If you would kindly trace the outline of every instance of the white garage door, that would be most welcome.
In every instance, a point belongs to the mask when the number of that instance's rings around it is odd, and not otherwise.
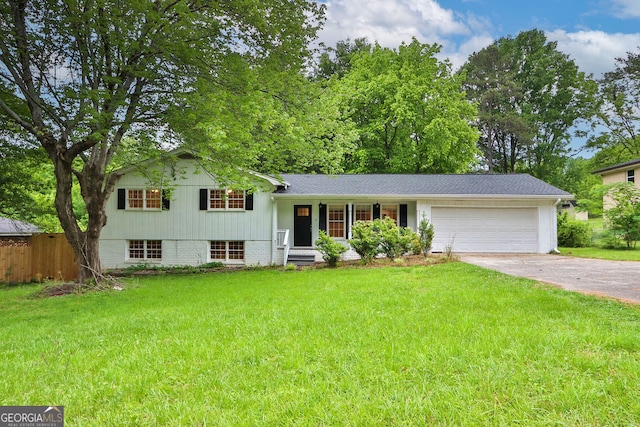
[[[432,207],[432,221],[434,228],[433,250],[437,252],[442,251],[448,246],[452,247],[453,252],[505,252],[536,253],[538,249],[538,210],[534,208],[490,208]]]

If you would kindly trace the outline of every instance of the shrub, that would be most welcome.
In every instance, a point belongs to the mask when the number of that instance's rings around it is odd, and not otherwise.
[[[428,256],[431,251],[434,234],[434,229],[433,224],[429,222],[424,213],[421,222],[420,220],[419,229],[419,238],[421,249],[421,251],[424,256]]]
[[[405,227],[399,227],[392,218],[387,217],[381,220],[375,220],[373,224],[377,223],[377,227],[380,231],[380,242],[381,250],[389,259],[394,259],[403,255],[411,251],[412,241],[418,235],[409,228]]]
[[[558,245],[566,247],[585,247],[590,245],[592,234],[590,229],[588,223],[569,218],[567,211],[558,215]]]
[[[360,257],[363,263],[370,263],[380,252],[380,244],[381,238],[378,225],[374,222],[370,221],[356,221],[352,227],[352,237],[349,241],[349,244]]]
[[[640,239],[640,190],[629,183],[619,183],[608,187],[608,195],[615,205],[604,212],[605,223],[607,227],[612,233],[625,242],[628,248],[635,247],[635,242]]]
[[[317,249],[322,255],[324,260],[327,262],[330,267],[335,267],[344,252],[345,252],[349,249],[341,244],[335,241],[334,239],[327,235],[324,231],[320,230],[319,237],[315,243]]]

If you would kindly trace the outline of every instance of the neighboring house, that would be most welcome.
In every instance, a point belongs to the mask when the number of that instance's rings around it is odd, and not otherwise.
[[[578,205],[576,200],[563,200],[558,206],[558,213],[565,212],[568,214],[569,218],[571,218],[583,221],[588,221],[588,212],[582,211],[577,210]]]
[[[28,246],[30,237],[34,234],[42,232],[39,228],[32,224],[3,217],[0,217],[0,246]]]
[[[528,175],[283,175],[280,179],[258,174],[251,175],[258,189],[253,194],[219,185],[213,176],[199,169],[195,160],[182,156],[174,166],[165,168],[165,176],[180,175],[165,188],[148,188],[148,180],[133,170],[125,171],[107,205],[108,224],[102,230],[100,246],[103,268],[111,269],[139,263],[154,265],[197,265],[218,261],[231,265],[282,265],[294,259],[322,259],[313,246],[321,229],[346,245],[353,221],[392,217],[401,225],[416,229],[422,217],[428,218],[433,223],[435,231],[433,251],[443,251],[450,247],[455,252],[498,252],[547,253],[555,249],[557,243],[556,206],[571,195]],[[347,257],[358,257],[351,250]]]
[[[603,185],[608,185],[616,183],[621,183],[628,182],[633,184],[637,187],[640,187],[640,159],[637,159],[604,168],[594,171],[592,174],[601,175],[603,179]],[[603,201],[605,209],[612,207],[612,202],[605,194]]]

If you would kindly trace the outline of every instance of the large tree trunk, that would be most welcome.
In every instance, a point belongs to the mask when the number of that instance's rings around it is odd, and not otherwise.
[[[102,281],[99,248],[99,239],[101,230],[106,222],[106,216],[104,207],[108,193],[102,189],[102,175],[93,170],[84,169],[78,177],[80,182],[82,195],[87,208],[88,216],[88,226],[85,232],[79,226],[73,207],[72,190],[74,172],[69,161],[65,159],[63,155],[50,156],[54,163],[57,186],[56,188],[55,205],[60,222],[66,237],[74,251],[77,260],[78,272],[77,283],[84,283],[92,279],[98,283]]]

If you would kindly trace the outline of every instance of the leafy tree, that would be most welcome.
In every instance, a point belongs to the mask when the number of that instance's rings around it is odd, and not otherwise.
[[[517,164],[525,155],[527,149],[532,142],[533,129],[521,113],[519,106],[524,96],[524,91],[520,82],[516,78],[517,71],[512,68],[512,63],[500,45],[495,43],[480,51],[472,54],[462,70],[466,75],[464,87],[468,98],[478,104],[479,114],[477,124],[482,136],[478,141],[478,147],[483,155],[483,163],[489,172],[514,173]]]
[[[479,133],[470,124],[477,112],[475,106],[466,101],[461,90],[462,79],[452,73],[450,63],[437,60],[438,46],[423,44],[414,39],[410,44],[403,44],[397,49],[384,48],[376,44],[370,52],[361,52],[351,60],[351,68],[342,79],[333,81],[329,88],[338,98],[347,119],[352,121],[359,134],[353,153],[345,158],[345,170],[352,173],[411,173],[462,172],[468,170],[476,155],[475,143]]]
[[[592,216],[601,216],[603,211],[603,200],[602,193],[594,192],[593,189],[602,184],[602,180],[601,176],[593,175],[592,171],[598,168],[593,158],[587,159],[579,157],[577,158],[568,158],[558,178],[554,179],[554,183],[559,187],[568,192],[574,195],[580,209],[585,210]]]
[[[611,208],[605,210],[604,215],[606,226],[619,238],[625,241],[628,248],[635,247],[636,241],[640,239],[640,190],[631,183],[617,183],[607,188],[607,194],[613,204]]]
[[[467,76],[464,87],[470,99],[479,103],[480,115],[478,125],[482,132],[481,149],[485,155],[484,161],[490,171],[497,170],[504,172],[524,171],[555,184],[560,184],[561,171],[570,152],[569,144],[573,127],[581,121],[590,119],[594,113],[596,104],[596,83],[583,73],[569,56],[557,50],[557,42],[548,42],[544,33],[537,29],[518,34],[516,38],[508,37],[499,39],[490,46],[471,56],[464,68]]]
[[[335,48],[331,47],[326,47],[323,43],[321,46],[323,50],[319,57],[317,65],[315,67],[312,77],[315,80],[331,79],[331,77],[342,78],[351,69],[351,62],[354,57],[361,53],[370,54],[373,48],[366,38],[357,38],[352,42],[348,37],[346,40],[338,41]]]
[[[56,180],[55,206],[62,227],[77,257],[80,281],[86,281],[100,271],[98,243],[101,230],[106,222],[105,205],[119,176],[112,169],[129,157],[123,151],[146,153],[158,148],[166,148],[174,129],[180,129],[197,115],[192,109],[191,96],[199,90],[213,91],[217,88],[227,95],[254,93],[261,89],[276,95],[273,87],[255,88],[255,76],[270,77],[298,74],[307,59],[307,43],[314,38],[325,7],[312,0],[199,2],[157,0],[79,2],[72,0],[10,0],[0,5],[0,108],[6,121],[23,130],[45,151],[53,166]],[[255,154],[256,148],[226,147],[212,123],[206,123],[198,136],[209,137],[207,155],[218,151],[238,162]],[[88,226],[83,230],[75,212],[72,191],[74,179],[78,181],[88,216]],[[182,140],[189,145],[192,134],[184,134]],[[130,144],[123,144],[127,135],[133,136]],[[287,80],[269,83],[285,86]],[[236,110],[243,109],[239,101]]]
[[[640,51],[627,53],[627,58],[617,58],[615,70],[607,73],[599,80],[599,98],[601,102],[594,124],[603,127],[605,131],[589,140],[588,146],[601,150],[597,155],[601,165],[617,164],[640,157]]]

